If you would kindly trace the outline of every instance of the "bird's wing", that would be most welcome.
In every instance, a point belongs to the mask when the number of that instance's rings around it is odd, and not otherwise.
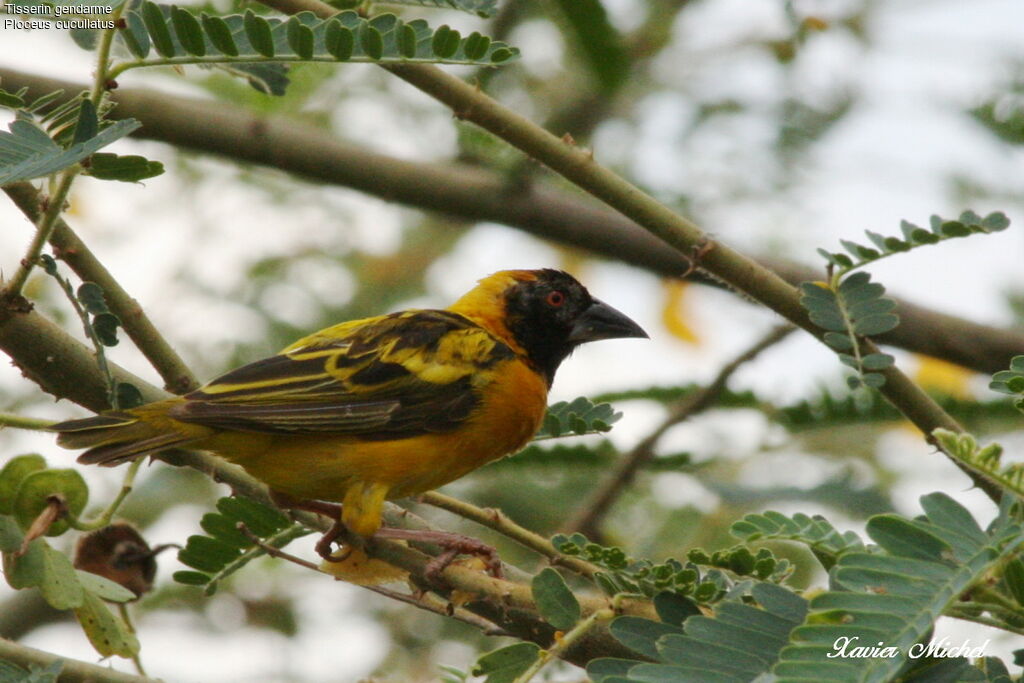
[[[231,430],[270,433],[350,435],[366,439],[388,439],[452,430],[468,417],[480,402],[479,389],[486,382],[489,368],[515,355],[506,345],[460,314],[422,309],[336,325],[294,343],[279,354],[229,372],[188,395],[170,411],[170,417],[180,421]]]

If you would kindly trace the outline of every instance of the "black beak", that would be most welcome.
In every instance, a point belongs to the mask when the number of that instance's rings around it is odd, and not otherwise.
[[[576,320],[570,332],[568,340],[571,344],[579,344],[601,340],[619,338],[649,338],[648,334],[635,322],[617,310],[595,298],[592,303]]]

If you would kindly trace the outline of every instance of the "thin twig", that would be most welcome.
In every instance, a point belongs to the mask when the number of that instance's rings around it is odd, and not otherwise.
[[[516,677],[513,683],[527,683],[548,664],[556,658],[562,656],[582,637],[597,625],[609,621],[617,615],[612,608],[606,607],[595,611],[579,622],[569,631],[556,640],[555,644],[551,647],[541,651],[540,655],[523,673]]]
[[[515,541],[521,545],[546,557],[552,562],[591,579],[600,568],[577,557],[561,554],[548,539],[515,523],[499,510],[491,508],[485,509],[435,491],[431,491],[421,495],[419,499],[425,503],[443,509],[492,529]]]
[[[91,531],[107,526],[113,518],[124,501],[133,489],[134,480],[145,458],[137,458],[128,465],[120,490],[105,511],[93,520],[83,521],[75,519],[72,515],[68,515],[69,522],[73,528],[83,531]]]
[[[576,514],[564,527],[569,532],[579,532],[595,540],[601,538],[600,525],[614,503],[634,479],[638,470],[654,457],[654,449],[660,439],[669,429],[711,406],[725,388],[731,376],[743,365],[752,360],[763,351],[784,339],[797,328],[789,324],[776,327],[754,344],[723,366],[715,378],[706,386],[680,400],[671,407],[668,415],[653,432],[643,439],[626,455],[621,459],[614,471],[610,472]]]
[[[60,275],[54,267],[50,274],[58,283],[82,324],[84,332],[90,340],[93,346],[95,361],[105,380],[107,392],[108,403],[112,409],[118,409],[117,384],[112,374],[106,357],[105,348],[90,320],[89,315],[79,300],[69,280]]]

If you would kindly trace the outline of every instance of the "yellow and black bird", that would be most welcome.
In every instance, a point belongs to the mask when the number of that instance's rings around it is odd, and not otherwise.
[[[633,320],[591,296],[579,282],[560,270],[507,270],[490,275],[446,310],[411,310],[338,324],[302,338],[277,354],[224,374],[191,393],[131,409],[55,424],[62,447],[89,449],[77,459],[82,463],[110,466],[173,447],[204,449],[241,466],[283,497],[301,501],[340,501],[342,523],[354,533],[368,538],[380,530],[383,501],[418,494],[454,480],[483,465],[522,448],[539,428],[546,410],[548,392],[559,364],[580,344],[605,339],[648,336]]]

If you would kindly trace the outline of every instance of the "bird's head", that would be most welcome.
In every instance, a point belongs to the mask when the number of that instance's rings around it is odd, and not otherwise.
[[[592,296],[583,285],[565,272],[551,269],[502,271],[481,279],[477,286],[453,305],[450,310],[465,315],[501,338],[530,361],[551,382],[560,363],[580,344],[607,339],[633,337],[648,338],[647,333],[627,316]]]

